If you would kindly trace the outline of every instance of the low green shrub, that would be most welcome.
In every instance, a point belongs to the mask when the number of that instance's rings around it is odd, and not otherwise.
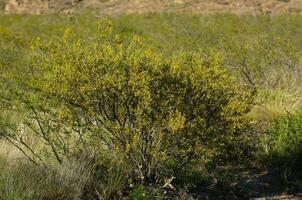
[[[302,112],[301,108],[293,114],[287,114],[279,117],[271,123],[269,128],[270,148],[270,153],[269,151],[271,161],[273,165],[284,168],[298,170],[302,170]]]
[[[129,195],[129,199],[132,200],[148,200],[155,199],[150,190],[146,187],[142,185],[139,185],[135,187],[130,191]]]

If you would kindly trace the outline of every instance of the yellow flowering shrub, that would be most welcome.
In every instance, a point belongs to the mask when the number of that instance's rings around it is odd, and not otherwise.
[[[143,182],[154,179],[163,167],[174,162],[176,168],[181,168],[195,159],[207,160],[218,159],[220,155],[226,152],[234,154],[233,147],[239,139],[247,123],[246,113],[250,110],[252,98],[250,93],[239,86],[222,66],[220,61],[215,55],[206,57],[197,53],[181,53],[172,58],[168,58],[145,47],[138,38],[134,38],[131,44],[125,45],[115,36],[111,32],[111,28],[105,28],[97,41],[88,43],[74,36],[70,30],[66,31],[63,37],[50,41],[44,41],[37,39],[32,45],[32,56],[31,61],[32,73],[27,74],[28,78],[24,84],[28,88],[25,96],[32,109],[36,109],[34,120],[40,112],[40,126],[44,126],[48,132],[39,134],[46,142],[59,162],[63,159],[78,152],[86,152],[87,156],[96,156],[106,152],[114,154],[132,165],[133,171],[133,177]],[[31,126],[37,126],[36,122]],[[58,137],[61,133],[64,137]]]

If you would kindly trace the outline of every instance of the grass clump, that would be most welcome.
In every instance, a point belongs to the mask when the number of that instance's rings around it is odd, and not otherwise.
[[[85,179],[82,171],[82,174],[78,171],[72,175],[72,179],[68,174],[75,172],[76,168],[70,167],[62,172],[62,168],[58,169],[47,169],[43,167],[34,165],[33,163],[25,161],[21,161],[13,163],[6,161],[2,158],[1,163],[0,186],[0,199],[7,200],[13,200],[18,199],[22,200],[41,199],[47,199],[51,200],[60,199],[79,199],[82,183]],[[73,179],[78,178],[77,181]]]
[[[302,156],[301,158],[302,152],[301,153],[302,141],[302,113],[301,109],[300,109],[292,114],[282,115],[272,122],[269,129],[271,145],[270,154],[270,158],[272,162],[275,166],[280,166],[286,169],[301,170]]]

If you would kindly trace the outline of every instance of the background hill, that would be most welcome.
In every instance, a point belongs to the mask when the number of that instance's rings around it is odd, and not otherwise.
[[[132,13],[161,12],[180,12],[201,13],[224,12],[231,12],[239,14],[248,13],[256,14],[257,13],[301,13],[302,9],[302,0],[0,0],[0,6],[5,13],[27,13],[32,14],[55,13],[76,13],[86,9],[91,9],[102,15],[116,15]]]

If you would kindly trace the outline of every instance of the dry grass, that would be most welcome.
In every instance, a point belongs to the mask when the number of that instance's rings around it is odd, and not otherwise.
[[[0,139],[0,158],[4,158],[8,159],[12,161],[22,159],[24,158],[23,154],[16,148],[6,142],[7,141],[1,141]]]
[[[4,8],[7,13],[29,13],[34,14],[58,12],[69,13],[78,12],[84,9],[94,9],[98,14],[105,15],[116,15],[134,13],[165,12],[176,12],[181,13],[185,12],[190,13],[202,13],[225,12],[231,12],[239,14],[250,13],[254,14],[259,13],[301,13],[302,9],[302,2],[299,0],[227,0],[49,0],[45,1],[35,0],[8,0]]]
[[[294,113],[297,109],[301,108],[302,104],[302,99],[301,97],[302,93],[301,89],[293,90],[284,90],[277,89],[273,90],[268,90],[260,91],[260,92],[257,98],[258,103],[255,107],[251,113],[254,119],[258,119],[257,120],[262,122],[263,123],[267,123],[275,119],[279,116],[283,114],[290,114]]]

